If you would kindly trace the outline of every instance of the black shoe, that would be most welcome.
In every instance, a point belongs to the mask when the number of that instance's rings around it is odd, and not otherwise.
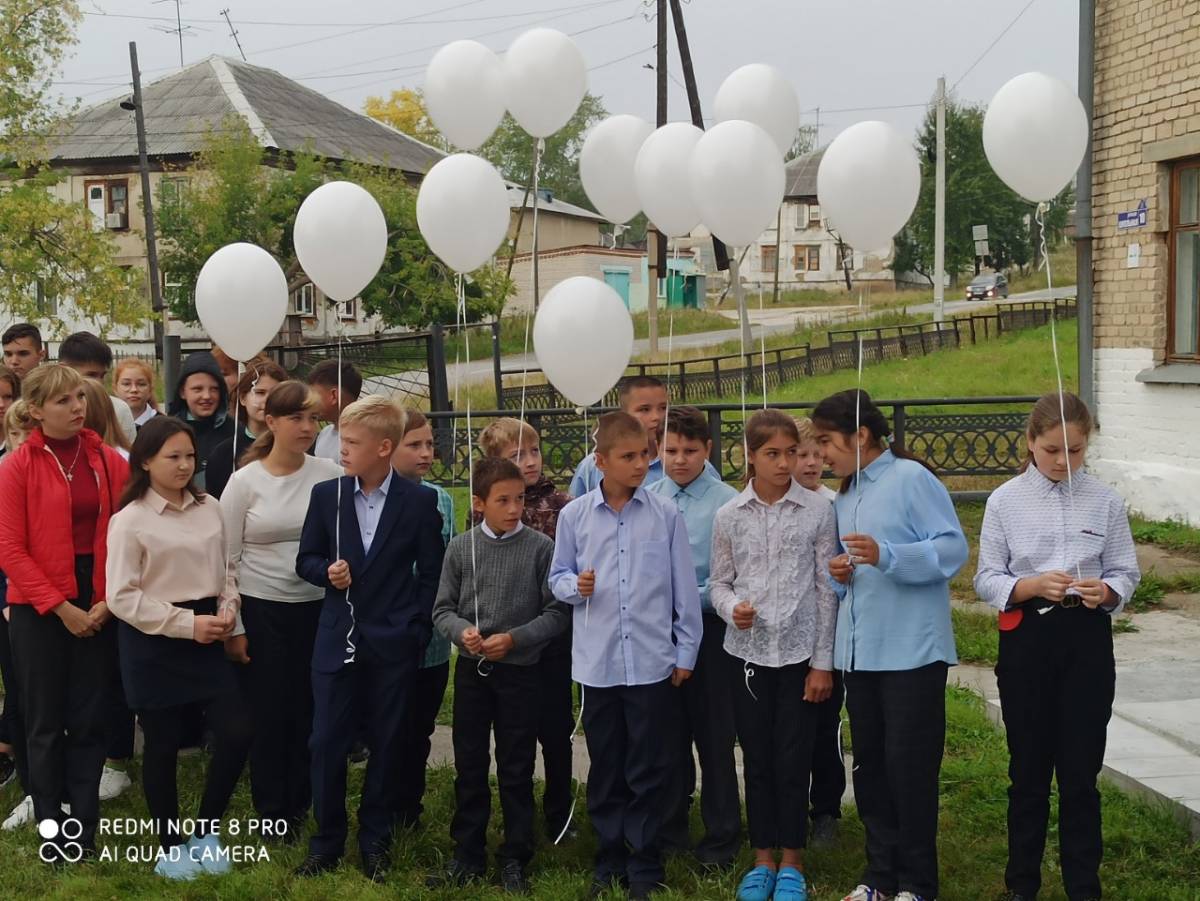
[[[817,849],[830,847],[836,843],[839,832],[839,823],[836,817],[829,815],[820,815],[813,820],[809,840],[809,847]]]
[[[736,852],[719,851],[698,847],[692,853],[697,862],[709,869],[724,870],[730,869],[736,861]]]
[[[0,753],[0,788],[6,786],[12,781],[15,776],[16,772],[15,762],[12,756],[6,753]]]
[[[517,860],[507,860],[502,863],[500,877],[502,889],[507,893],[528,894],[530,890],[530,885],[521,862]]]
[[[443,872],[430,875],[426,881],[427,888],[434,889],[452,887],[463,887],[476,880],[481,879],[484,875],[484,869],[470,867],[455,858],[451,858],[446,868]]]
[[[630,886],[628,897],[631,901],[638,901],[638,899],[649,899],[658,893],[666,890],[666,886],[660,883],[634,883]]]
[[[340,863],[340,857],[325,854],[309,853],[305,859],[294,871],[294,876],[305,878],[317,877],[325,873],[331,872],[337,869]]]
[[[387,851],[366,852],[362,858],[362,872],[371,882],[380,883],[385,881],[391,862]]]
[[[364,765],[370,756],[370,752],[363,742],[356,741],[353,745],[348,757],[348,763],[353,766]]]

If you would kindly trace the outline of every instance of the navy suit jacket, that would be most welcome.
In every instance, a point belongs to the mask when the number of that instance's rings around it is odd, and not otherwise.
[[[333,588],[328,579],[327,569],[337,558],[336,513],[338,479],[314,485],[300,541],[295,571],[303,579],[326,590],[311,664],[316,672],[337,673],[348,659],[347,636],[359,647],[365,642],[377,656],[392,662],[419,661],[432,631],[431,613],[439,582],[444,552],[436,492],[394,473],[369,554],[364,552],[354,503],[355,477],[342,477],[341,518],[341,556],[349,565],[351,577],[349,605],[344,591]]]

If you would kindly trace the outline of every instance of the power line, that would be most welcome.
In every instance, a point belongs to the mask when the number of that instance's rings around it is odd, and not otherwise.
[[[963,81],[1017,23],[1034,4],[1038,0],[1030,0],[1026,4],[1009,23],[985,49],[980,55],[954,83],[951,87],[952,92]]]

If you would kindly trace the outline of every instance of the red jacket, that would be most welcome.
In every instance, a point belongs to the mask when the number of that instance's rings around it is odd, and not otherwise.
[[[7,603],[30,604],[43,616],[68,599],[78,597],[73,548],[70,488],[53,453],[46,447],[43,433],[37,428],[20,448],[5,457],[0,468],[0,568],[8,578]],[[100,507],[95,533],[92,604],[105,599],[105,572],[108,523],[128,477],[129,465],[116,450],[106,446],[95,432],[84,428],[81,432],[86,459],[99,487]]]

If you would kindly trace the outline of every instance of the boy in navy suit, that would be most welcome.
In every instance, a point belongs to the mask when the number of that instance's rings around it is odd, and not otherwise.
[[[346,807],[347,755],[361,723],[368,722],[367,743],[370,752],[358,815],[358,836],[364,874],[380,882],[387,872],[397,784],[395,766],[411,688],[423,650],[431,636],[431,615],[444,554],[436,492],[395,474],[389,460],[404,431],[404,410],[384,397],[368,396],[348,406],[340,416],[341,461],[347,475],[314,486],[297,553],[296,571],[303,579],[326,588],[312,660],[314,718],[311,738],[313,806],[317,828],[297,875],[314,876],[338,867],[349,828]]]

